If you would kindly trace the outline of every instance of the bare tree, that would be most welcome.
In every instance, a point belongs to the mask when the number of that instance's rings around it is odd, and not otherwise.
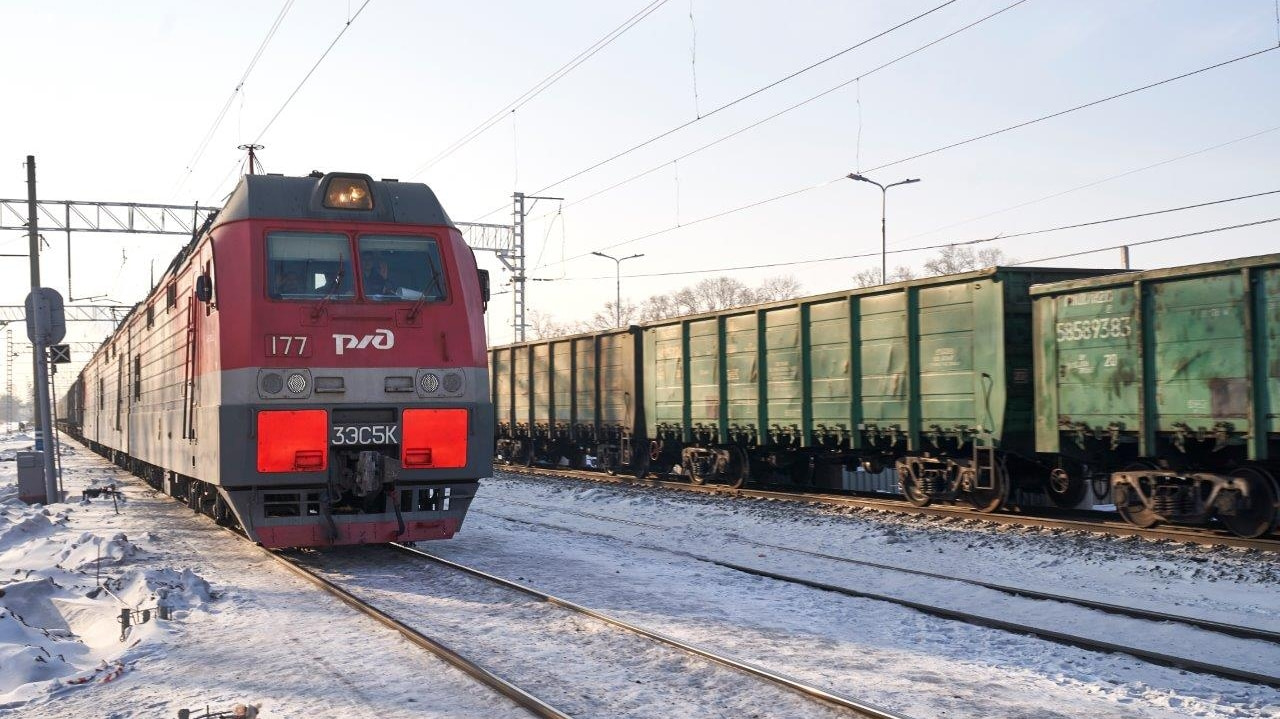
[[[640,321],[656,320],[676,316],[678,312],[676,303],[671,295],[661,294],[651,296],[642,303],[639,312]]]
[[[882,284],[881,277],[881,271],[877,268],[868,268],[855,273],[852,278],[855,287],[862,288],[874,286]]]
[[[800,295],[802,284],[793,276],[779,276],[768,278],[755,290],[736,279],[726,275],[702,280],[697,283],[674,292],[650,296],[638,304],[623,299],[621,306],[622,327],[637,322],[652,321],[758,303],[790,299]],[[530,335],[537,340],[571,333],[612,329],[616,326],[615,303],[611,301],[586,321],[568,324],[557,322],[543,312],[531,311]]]
[[[621,325],[616,321],[620,314],[615,310],[616,304],[611,301],[606,303],[604,307],[583,324],[580,331],[601,330],[611,329],[619,326],[626,327],[638,320],[640,308],[624,299],[621,305]]]
[[[877,268],[867,268],[854,274],[852,278],[855,287],[860,288],[870,287],[882,284],[881,277],[881,271]],[[888,282],[896,282],[914,279],[915,275],[914,271],[906,266],[897,266],[889,276]]]
[[[529,336],[533,339],[545,339],[571,333],[573,329],[568,325],[555,321],[550,315],[535,309],[529,311],[527,329]]]
[[[951,245],[943,249],[933,258],[925,262],[924,269],[930,275],[941,275],[958,273],[1011,262],[1012,258],[1008,257],[1000,248],[990,247],[977,250],[970,246]]]
[[[914,270],[907,266],[898,265],[893,271],[890,276],[890,281],[893,282],[905,281],[915,279],[916,275]]]
[[[755,302],[767,302],[794,299],[801,294],[803,287],[800,281],[792,275],[781,275],[767,278],[759,285],[755,292]]]
[[[719,276],[699,281],[694,287],[693,292],[698,302],[698,311],[710,311],[751,304],[757,301],[755,292],[739,280],[728,276]]]

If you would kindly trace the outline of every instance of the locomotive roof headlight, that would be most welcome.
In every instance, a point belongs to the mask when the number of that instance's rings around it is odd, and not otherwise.
[[[302,394],[307,390],[308,384],[307,379],[303,374],[295,372],[288,377],[286,384],[289,391],[294,394]]]
[[[367,179],[356,177],[344,177],[338,176],[329,180],[325,193],[324,206],[331,209],[373,210],[373,198]]]
[[[430,372],[426,372],[421,375],[419,382],[422,391],[426,394],[432,394],[438,391],[440,387],[440,379],[437,374]]]

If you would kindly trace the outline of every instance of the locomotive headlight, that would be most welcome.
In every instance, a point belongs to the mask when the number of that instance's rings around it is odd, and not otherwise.
[[[294,394],[300,394],[306,391],[308,383],[306,377],[300,373],[293,373],[287,378],[286,385],[289,391]]]
[[[440,387],[440,377],[434,373],[428,372],[421,375],[420,382],[420,386],[423,392],[427,394],[434,394]]]
[[[284,380],[281,374],[273,372],[262,375],[260,383],[261,390],[264,394],[271,395],[277,394],[283,390],[284,386]]]
[[[444,389],[447,393],[452,394],[459,392],[462,388],[463,380],[461,373],[455,372],[449,372],[444,375],[443,384]]]
[[[335,177],[329,180],[325,195],[324,206],[328,208],[338,209],[373,210],[373,199],[367,179],[358,177]]]

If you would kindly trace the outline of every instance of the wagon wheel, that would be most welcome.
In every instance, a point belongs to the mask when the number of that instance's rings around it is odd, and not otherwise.
[[[1048,495],[1053,504],[1060,508],[1068,509],[1076,507],[1083,499],[1088,488],[1083,478],[1071,476],[1065,469],[1057,468],[1050,472],[1046,485]]]
[[[1008,499],[1010,491],[1010,483],[1007,469],[1003,461],[998,460],[993,464],[992,482],[993,486],[989,489],[971,489],[968,493],[968,500],[975,509],[983,513],[991,513],[999,510]]]
[[[750,469],[750,462],[746,452],[740,447],[734,446],[729,449],[730,459],[728,470],[725,477],[725,484],[731,488],[740,488],[749,479]]]
[[[921,489],[915,473],[914,463],[909,461],[898,465],[899,484],[902,493],[911,504],[920,507],[928,506],[932,502],[932,498]]]
[[[1117,513],[1127,522],[1141,528],[1150,528],[1160,522],[1161,518],[1158,514],[1144,505],[1135,507],[1128,507],[1127,502],[1119,501],[1126,498],[1118,491],[1114,486],[1112,492]],[[1140,471],[1156,469],[1156,465],[1149,461],[1139,460],[1123,467],[1122,471]],[[1128,492],[1127,488],[1121,491]]]
[[[1256,538],[1270,531],[1275,522],[1277,495],[1273,478],[1265,471],[1256,467],[1243,467],[1232,472],[1231,476],[1247,481],[1250,500],[1248,508],[1233,516],[1219,515],[1219,518],[1233,534],[1246,538]]]
[[[698,474],[695,470],[695,464],[689,454],[682,456],[682,467],[684,471],[684,476],[689,480],[691,484],[697,485],[701,485],[705,484],[706,478]]]

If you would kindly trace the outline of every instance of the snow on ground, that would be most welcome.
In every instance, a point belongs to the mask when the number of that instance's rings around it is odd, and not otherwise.
[[[1078,650],[1011,633],[968,626],[875,601],[840,596],[734,572],[679,554],[684,551],[876,590],[889,581],[885,575],[786,549],[801,549],[1087,597],[1280,630],[1280,571],[1274,554],[1112,538],[1076,532],[1026,530],[968,520],[936,520],[792,502],[751,501],[502,474],[484,483],[462,532],[455,540],[424,544],[425,549],[523,582],[621,617],[918,717],[1280,717],[1280,691],[1156,666],[1132,658]],[[0,712],[38,717],[174,717],[179,707],[229,709],[237,702],[262,703],[262,716],[521,716],[511,705],[290,574],[252,547],[74,444],[64,458],[70,502],[30,507],[16,501],[14,451],[30,444],[29,436],[0,438]],[[465,595],[467,581],[438,568],[422,569],[429,581],[384,586],[407,608]],[[134,627],[120,641],[119,608],[152,608],[163,602],[175,616]],[[455,635],[472,625],[478,635],[501,636],[505,619],[496,610],[474,612],[451,629]],[[79,501],[84,487],[125,486],[118,515],[110,495]],[[1077,625],[1090,619],[1045,605],[1046,621]],[[343,549],[350,575],[357,574],[360,549]],[[672,718],[710,715],[685,708]],[[1261,661],[1278,650],[1264,644]]]
[[[916,716],[1155,716],[1250,717],[1280,715],[1280,691],[1151,665],[1129,657],[1082,651],[1023,636],[936,619],[890,605],[795,587],[689,560],[684,551],[873,591],[913,586],[914,580],[749,543],[763,542],[1042,589],[1147,605],[1168,611],[1275,627],[1280,613],[1275,557],[1265,553],[1132,541],[1078,533],[1044,532],[971,522],[932,522],[875,512],[854,512],[789,502],[731,500],[659,490],[506,475],[485,483],[464,532],[452,542],[427,546],[428,551],[508,577],[519,577],[544,590]],[[1111,616],[1052,603],[1018,600],[1035,624],[1083,633],[1096,626],[1124,626]],[[1202,632],[1128,620],[1129,633],[1139,624],[1154,634],[1183,632],[1183,654],[1205,659],[1217,649]],[[1280,646],[1254,641],[1256,666],[1280,665]],[[950,597],[916,596],[926,602],[946,601]],[[1119,643],[1134,637],[1110,636]]]
[[[240,538],[223,531],[172,500],[154,495],[138,480],[77,445],[64,445],[65,486],[72,500],[45,508],[17,502],[14,461],[0,462],[0,713],[29,717],[173,718],[181,707],[230,711],[235,703],[262,704],[262,717],[491,717],[524,715],[513,705],[300,580]],[[159,602],[174,609],[174,619],[133,626],[121,642],[120,609],[154,608]],[[115,483],[126,485],[118,516],[109,495],[80,502],[81,489]],[[30,446],[30,437],[0,437],[0,458]]]

